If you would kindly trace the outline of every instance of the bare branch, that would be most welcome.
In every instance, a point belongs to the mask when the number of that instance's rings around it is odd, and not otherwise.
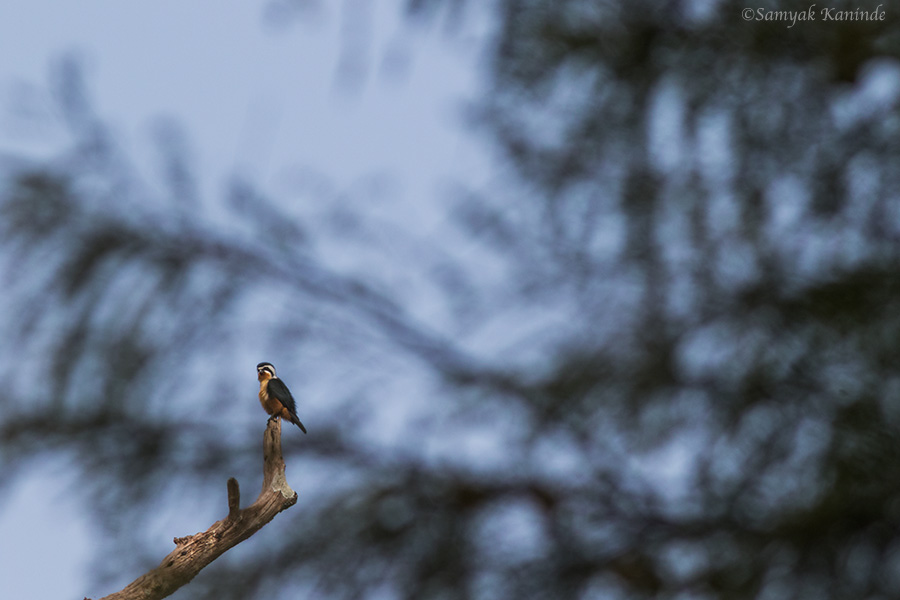
[[[264,435],[264,470],[263,487],[259,496],[253,504],[243,510],[239,509],[240,493],[237,479],[230,478],[227,484],[229,513],[227,517],[215,523],[205,532],[174,539],[176,548],[164,558],[159,566],[140,577],[120,591],[100,600],[155,600],[167,597],[189,582],[206,566],[226,551],[249,537],[273,519],[275,515],[296,503],[297,495],[286,482],[285,469],[281,446],[281,419],[270,419]]]

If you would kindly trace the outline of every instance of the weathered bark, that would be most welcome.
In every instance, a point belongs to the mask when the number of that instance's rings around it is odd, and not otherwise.
[[[296,503],[297,495],[285,481],[285,467],[281,447],[281,419],[270,419],[264,435],[264,474],[262,490],[255,502],[243,510],[239,509],[240,495],[238,483],[233,477],[227,481],[228,516],[212,525],[207,531],[175,539],[176,548],[164,558],[159,566],[138,578],[119,592],[106,596],[100,600],[153,600],[165,598],[190,581],[206,566],[226,551],[249,537],[273,519],[275,515]]]

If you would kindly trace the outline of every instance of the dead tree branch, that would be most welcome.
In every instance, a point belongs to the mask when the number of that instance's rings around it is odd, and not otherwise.
[[[270,419],[264,435],[264,473],[262,491],[254,503],[245,509],[239,509],[240,493],[238,483],[233,477],[227,481],[228,516],[214,524],[205,532],[174,539],[176,548],[164,558],[159,566],[138,578],[119,592],[106,596],[100,600],[155,600],[165,598],[190,581],[205,567],[226,551],[249,537],[273,519],[275,515],[296,503],[297,495],[290,487],[285,478],[285,467],[281,446],[281,419]]]

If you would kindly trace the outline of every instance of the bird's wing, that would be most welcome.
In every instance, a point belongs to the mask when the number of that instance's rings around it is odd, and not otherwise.
[[[269,380],[267,388],[268,394],[278,400],[292,415],[296,415],[296,407],[294,399],[287,386],[279,379],[275,378]]]
[[[291,421],[297,425],[306,434],[307,430],[297,416],[295,402],[292,395],[286,385],[279,379],[273,378],[268,381],[267,390],[268,394],[278,400],[288,411],[291,416]]]

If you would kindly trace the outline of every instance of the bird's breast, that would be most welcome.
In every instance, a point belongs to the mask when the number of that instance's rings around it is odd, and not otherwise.
[[[266,412],[270,415],[274,414],[280,407],[280,403],[273,397],[268,394],[268,380],[261,382],[259,393],[259,399],[262,406]]]

